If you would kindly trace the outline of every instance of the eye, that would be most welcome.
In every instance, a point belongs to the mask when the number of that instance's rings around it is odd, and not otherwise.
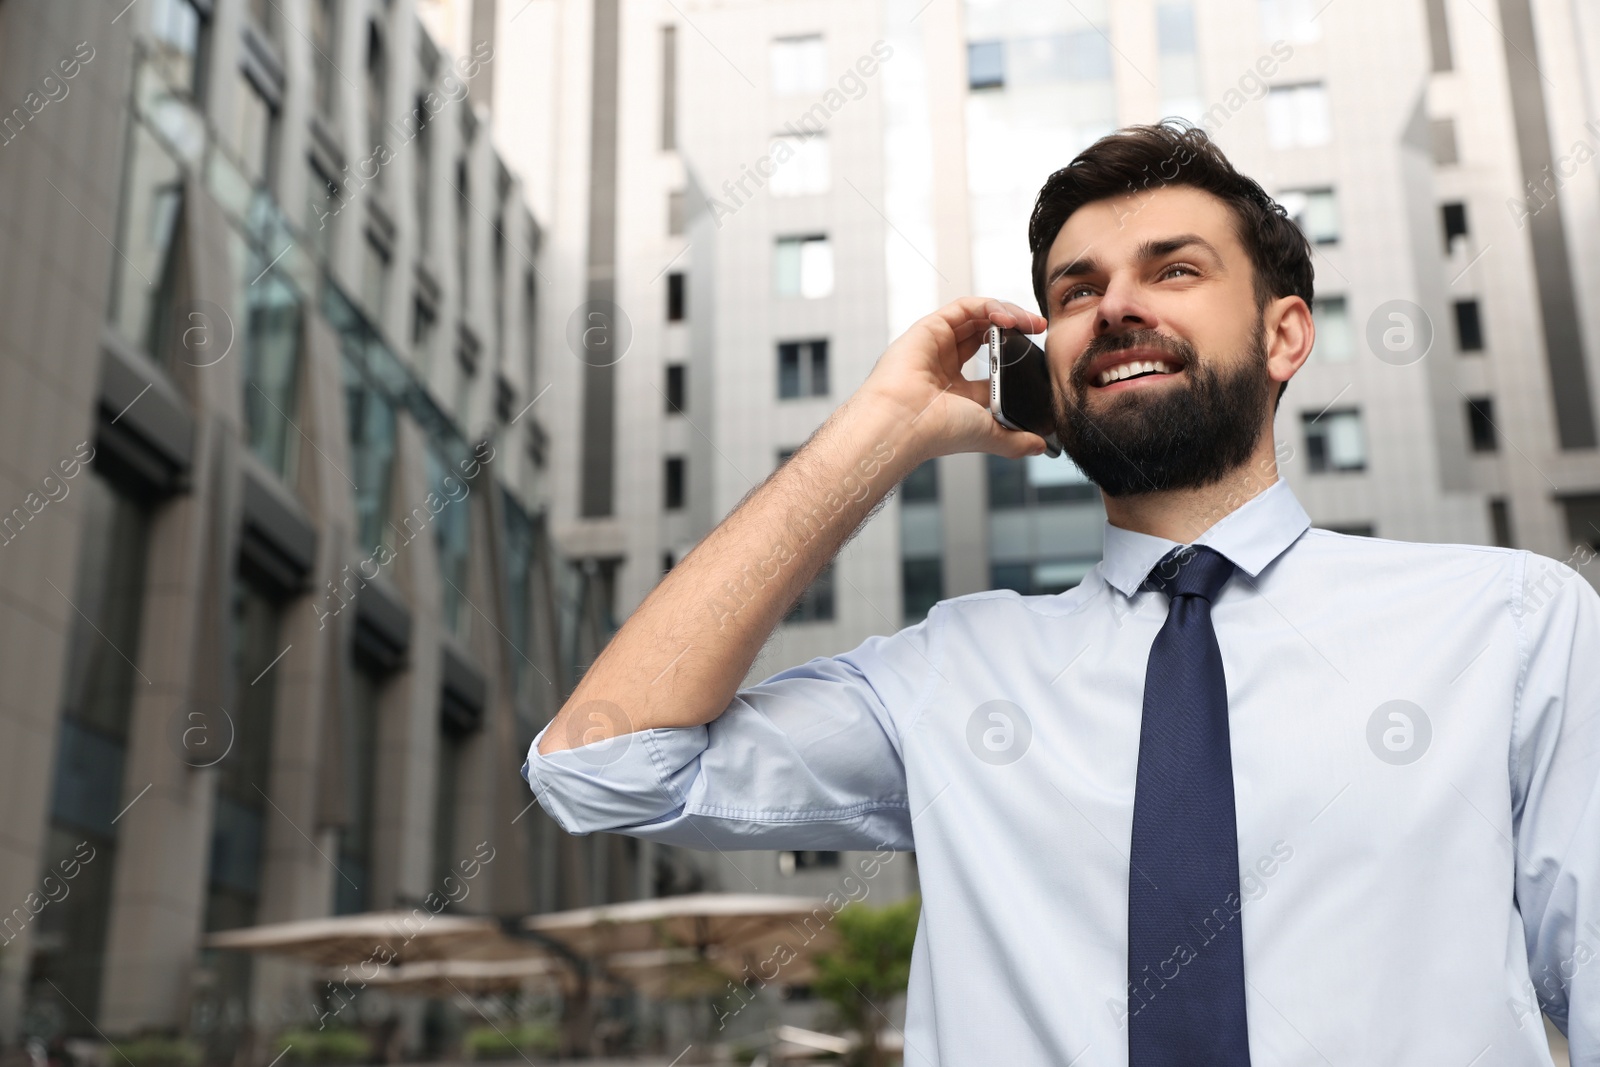
[[[1093,295],[1095,289],[1086,284],[1077,284],[1069,287],[1062,292],[1060,302],[1061,306],[1065,306],[1080,295]]]
[[[1194,268],[1186,264],[1172,264],[1162,269],[1160,273],[1159,278],[1163,280],[1170,277],[1179,276],[1174,272],[1180,272],[1188,274],[1192,276],[1198,276],[1199,272]]]

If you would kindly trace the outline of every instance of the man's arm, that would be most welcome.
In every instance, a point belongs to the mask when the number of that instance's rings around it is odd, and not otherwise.
[[[960,451],[984,451],[1015,458],[1045,450],[1037,434],[1003,429],[987,411],[988,383],[963,379],[959,369],[976,352],[991,321],[1037,333],[1046,322],[1016,305],[968,297],[918,321],[886,351],[863,386],[831,415],[795,455],[755,489],[660,582],[601,652],[538,743],[542,755],[641,730],[704,725],[716,719],[729,705],[759,651],[790,606],[895,485],[925,459]]]

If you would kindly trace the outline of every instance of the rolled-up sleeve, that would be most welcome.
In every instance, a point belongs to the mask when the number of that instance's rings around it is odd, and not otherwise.
[[[571,834],[609,831],[697,849],[909,849],[913,847],[900,733],[930,695],[938,675],[934,631],[940,614],[937,606],[925,620],[889,636],[871,636],[850,652],[812,659],[738,691],[720,716],[705,726],[640,730],[544,755],[538,751],[543,729],[531,746],[522,772],[544,810]]]
[[[1516,894],[1525,929],[1532,982],[1541,1006],[1567,1035],[1573,1066],[1600,1067],[1600,595],[1571,567],[1531,553],[1526,559],[1520,606],[1515,606],[1523,642],[1524,674],[1517,698],[1512,772],[1514,825],[1517,859]]]

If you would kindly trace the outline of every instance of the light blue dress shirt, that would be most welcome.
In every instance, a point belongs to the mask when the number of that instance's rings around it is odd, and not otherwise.
[[[1600,1065],[1600,597],[1573,566],[1517,549],[1382,540],[1315,530],[1288,484],[1281,479],[1198,537],[1238,566],[1211,609],[1227,680],[1243,899],[1220,903],[1217,921],[1242,921],[1250,1047],[1255,1065],[1526,1067],[1550,1064],[1540,1007],[1568,1033],[1573,1067]],[[1104,558],[1075,589],[1044,597],[992,590],[938,602],[924,621],[836,656],[815,658],[742,690],[711,725],[643,731],[545,755],[532,748],[523,771],[544,809],[570,833],[612,831],[698,849],[915,849],[923,895],[905,1018],[906,1067],[1125,1067],[1128,1014],[1182,977],[1181,958],[1131,989],[1126,971],[1129,846],[1147,655],[1168,611],[1166,595],[1139,587],[1174,542],[1105,524]]]

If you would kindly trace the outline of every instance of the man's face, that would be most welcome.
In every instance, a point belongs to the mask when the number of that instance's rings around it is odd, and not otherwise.
[[[1256,302],[1251,261],[1236,234],[1233,214],[1221,200],[1201,190],[1179,185],[1087,204],[1073,213],[1059,231],[1046,259],[1047,351],[1052,371],[1057,436],[1067,454],[1109,497],[1213,485],[1250,459],[1263,432],[1269,430],[1278,382],[1269,377],[1264,315]],[[1107,375],[1134,375],[1107,382]]]

